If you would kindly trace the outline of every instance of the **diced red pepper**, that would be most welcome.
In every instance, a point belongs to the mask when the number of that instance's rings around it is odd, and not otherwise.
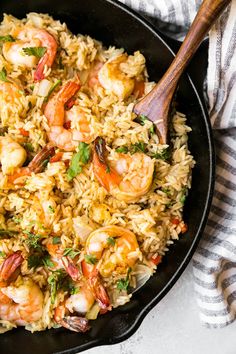
[[[63,126],[64,128],[68,130],[69,129],[71,128],[71,121],[66,121]]]
[[[72,108],[75,103],[76,99],[77,98],[74,97],[70,98],[67,102],[65,106],[65,110],[68,110]]]
[[[136,96],[137,94],[137,98],[141,98],[144,95],[145,85],[144,81],[135,81],[134,90],[135,91],[133,91]]]
[[[151,261],[156,265],[157,265],[161,262],[162,258],[162,256],[158,256],[160,255],[153,257],[151,257]]]
[[[64,160],[64,163],[67,168],[68,168],[70,164],[70,160],[68,159],[69,160]]]
[[[183,233],[187,232],[188,228],[187,224],[184,223],[181,227],[181,233]]]
[[[52,163],[60,161],[62,159],[63,153],[61,152],[56,153],[53,157],[50,158],[50,163]]]
[[[29,132],[22,128],[19,129],[19,130],[22,136],[27,137],[29,136]]]
[[[171,223],[175,225],[178,225],[180,222],[181,221],[177,218],[173,218],[172,220],[171,218]]]

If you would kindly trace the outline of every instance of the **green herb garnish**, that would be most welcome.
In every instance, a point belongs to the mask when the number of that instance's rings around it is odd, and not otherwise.
[[[126,290],[127,292],[129,285],[129,275],[132,270],[133,269],[129,268],[127,274],[126,278],[124,279],[119,279],[117,282],[117,289],[121,291],[124,290]]]
[[[145,153],[147,150],[147,144],[143,142],[137,142],[139,143],[132,144],[130,149],[130,153],[133,154],[137,152],[141,152]]]
[[[54,213],[55,211],[55,209],[50,205],[49,204],[48,209],[50,213]]]
[[[152,157],[158,159],[164,160],[164,161],[168,160],[171,156],[171,152],[169,148],[165,148],[167,149],[164,149],[158,153],[153,154]]]
[[[115,244],[115,238],[111,237],[108,237],[107,239],[107,243],[112,246],[116,245]]]
[[[29,256],[27,260],[28,264],[28,266],[30,269],[33,268],[37,268],[37,267],[42,265],[42,259],[40,255],[36,254],[33,254]]]
[[[169,197],[171,194],[170,190],[167,188],[162,188],[161,191],[163,192]]]
[[[45,53],[47,49],[46,47],[26,47],[22,49],[24,53],[25,54],[29,56],[34,56],[38,58],[41,58]]]
[[[110,168],[107,164],[106,169],[106,173],[109,174],[110,172]]]
[[[73,155],[72,158],[69,169],[67,171],[67,177],[69,181],[70,181],[80,173],[82,172],[82,170],[83,166],[87,164],[89,161],[91,153],[91,150],[89,145],[83,142],[80,142],[78,148],[78,152]]]
[[[139,115],[135,120],[136,122],[143,126],[145,125],[145,122],[149,119],[144,115]]]
[[[127,154],[128,152],[128,147],[126,146],[122,146],[118,148],[117,147],[116,152],[121,153]]]
[[[7,78],[7,73],[5,68],[3,67],[1,71],[0,72],[0,80],[6,82],[10,82]]]
[[[13,237],[19,233],[18,231],[10,230],[0,230],[0,239]]]
[[[29,152],[34,152],[34,149],[32,144],[30,143],[25,143],[23,144],[25,149]]]
[[[186,202],[187,192],[188,192],[187,188],[183,188],[182,191],[181,198],[180,196],[180,201],[184,206],[185,200]]]
[[[5,42],[14,42],[15,40],[11,35],[7,35],[5,36],[0,36],[0,41]]]
[[[61,84],[61,80],[57,80],[51,87],[47,95],[44,99],[44,102],[47,102],[52,93],[56,88],[57,87]]]
[[[33,248],[36,249],[40,249],[42,247],[39,243],[41,239],[41,235],[37,234],[34,234],[28,231],[24,231],[24,233],[28,236],[26,240],[26,242],[28,246]]]
[[[74,259],[79,253],[80,255],[80,251],[72,248],[66,248],[63,253],[64,256],[68,256],[72,259]]]
[[[55,265],[51,259],[50,255],[46,255],[42,260],[43,264],[46,266],[50,268],[53,268]]]
[[[0,257],[3,258],[7,255],[2,251],[0,251]]]
[[[53,240],[52,241],[53,245],[58,244],[62,243],[61,242],[61,238],[59,237],[53,237]]]
[[[66,275],[64,271],[65,270],[60,269],[55,271],[48,277],[48,284],[50,285],[51,303],[54,305],[57,292],[60,288],[62,286],[62,282]]]
[[[98,262],[96,261],[98,261],[96,257],[92,255],[85,255],[84,258],[86,262],[86,263],[94,265]]]
[[[150,134],[151,135],[155,134],[155,127],[153,123],[149,130]]]

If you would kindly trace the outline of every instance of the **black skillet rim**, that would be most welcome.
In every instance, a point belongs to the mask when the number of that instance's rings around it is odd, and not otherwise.
[[[211,203],[213,196],[215,177],[215,153],[212,130],[209,118],[202,95],[199,94],[190,76],[187,74],[188,79],[198,100],[206,126],[207,137],[208,137],[210,161],[209,168],[209,179],[207,201],[202,215],[202,219],[192,244],[184,259],[173,276],[158,295],[142,310],[128,330],[119,337],[107,339],[97,339],[90,341],[87,343],[74,348],[54,353],[56,354],[74,354],[97,346],[117,344],[132,336],[141,324],[143,320],[148,313],[167,293],[179,278],[190,261],[203,233],[207,220],[210,211]],[[175,56],[174,52],[162,37],[162,34],[145,18],[141,15],[124,4],[119,2],[116,0],[105,0],[109,3],[125,12],[134,18],[156,36],[163,43],[173,56]]]

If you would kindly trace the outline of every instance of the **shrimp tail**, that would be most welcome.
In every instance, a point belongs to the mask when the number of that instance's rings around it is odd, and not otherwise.
[[[81,276],[81,275],[78,269],[71,259],[68,257],[62,257],[62,262],[64,267],[66,271],[72,279],[73,281],[77,281],[80,280]]]
[[[90,329],[89,324],[88,326],[88,321],[85,317],[77,316],[70,316],[65,313],[69,311],[65,309],[65,301],[63,301],[55,310],[54,316],[54,320],[59,324],[64,327],[72,331],[79,332],[85,332]]]
[[[57,48],[58,46],[56,40],[53,35],[52,35],[48,32],[44,30],[41,30],[38,34],[39,38],[42,42],[42,43],[47,49],[45,53],[39,61],[36,70],[34,74],[34,81],[40,81],[45,78],[44,71],[45,66],[47,65],[47,68],[51,68],[55,59],[57,52]]]
[[[93,164],[94,173],[96,177],[102,186],[108,191],[110,191],[111,184],[112,185],[117,185],[121,182],[121,178],[118,173],[113,170],[113,169],[109,167],[107,160],[107,151],[105,141],[102,137],[97,137],[94,142]]]
[[[45,162],[47,162],[50,158],[51,157],[55,155],[55,149],[53,145],[54,144],[48,143],[47,145],[43,147],[43,148],[33,159],[29,164],[28,167],[30,171],[30,172],[39,173],[43,171],[45,167]]]
[[[21,251],[16,251],[16,252],[8,256],[2,264],[0,268],[0,283],[5,283],[13,281],[14,279],[17,275],[17,271],[22,263],[24,259],[22,256]]]
[[[81,332],[83,333],[89,330],[90,328],[89,324],[88,326],[88,321],[85,317],[75,316],[65,316],[60,322],[61,325],[66,328],[72,331],[77,332]]]
[[[108,311],[111,310],[111,306],[109,297],[103,285],[101,283],[98,274],[96,275],[92,275],[89,279],[89,284],[94,294],[94,296],[98,303],[100,308],[101,308],[103,314],[104,313]]]

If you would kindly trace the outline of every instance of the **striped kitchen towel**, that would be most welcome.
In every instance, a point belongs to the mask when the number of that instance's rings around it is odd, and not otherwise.
[[[205,325],[210,328],[217,328],[222,327],[234,321],[236,312],[236,20],[236,0],[233,0],[209,34],[209,61],[207,76],[207,91],[209,112],[214,134],[217,160],[216,173],[216,183],[212,206],[207,225],[202,239],[193,259],[195,286],[200,312],[200,318]],[[202,0],[120,0],[122,2],[152,19],[158,18],[165,22],[177,24],[185,32],[190,25]]]

